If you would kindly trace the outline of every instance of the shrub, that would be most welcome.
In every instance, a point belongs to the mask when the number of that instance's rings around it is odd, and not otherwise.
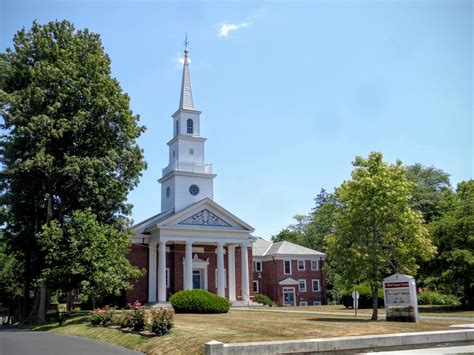
[[[372,294],[370,286],[366,283],[364,283],[347,290],[343,290],[341,293],[341,301],[346,308],[352,308],[353,304],[352,291],[359,291],[359,297],[358,308],[362,309],[367,308],[372,308]],[[378,291],[378,307],[384,307],[384,297],[383,290],[381,287]]]
[[[133,322],[132,313],[129,311],[122,311],[122,312],[115,314],[113,320],[113,325],[116,325],[121,327],[122,328],[132,328],[133,326]]]
[[[159,335],[163,335],[169,333],[170,329],[174,326],[174,312],[169,309],[160,309],[151,311],[151,318],[150,322],[148,326],[149,330]]]
[[[145,326],[145,312],[141,305],[140,301],[135,301],[132,306],[131,319],[132,317],[132,329],[136,331],[140,331],[144,330]]]
[[[273,305],[273,301],[267,296],[262,294],[259,294],[255,296],[255,301],[259,303],[261,303],[265,305],[271,306]]]
[[[460,299],[453,295],[447,295],[434,291],[423,291],[418,296],[418,305],[439,305],[460,306]]]
[[[98,325],[107,326],[112,324],[113,314],[114,309],[111,307],[107,306],[104,308],[100,308],[96,309],[91,312],[91,324],[94,325]]]
[[[229,309],[229,302],[224,298],[204,290],[196,289],[194,290],[190,290],[180,291],[174,294],[170,299],[170,301],[176,313],[227,313]]]

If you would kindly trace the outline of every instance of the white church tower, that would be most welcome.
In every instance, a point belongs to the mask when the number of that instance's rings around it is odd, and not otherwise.
[[[173,122],[173,137],[167,144],[169,148],[169,164],[162,172],[162,176],[159,180],[161,187],[161,213],[172,209],[176,212],[188,206],[205,198],[213,199],[213,180],[216,175],[212,173],[212,165],[204,162],[204,144],[207,139],[200,136],[200,113],[194,107],[189,69],[189,51],[187,47],[184,52],[184,59],[179,108],[172,116]]]

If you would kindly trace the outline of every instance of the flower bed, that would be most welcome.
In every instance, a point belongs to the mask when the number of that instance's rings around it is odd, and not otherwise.
[[[147,313],[138,300],[130,306],[131,310],[117,311],[110,307],[100,308],[91,312],[90,322],[94,326],[101,326],[119,330],[125,332],[136,333],[145,336],[161,336],[169,333],[174,324],[174,312],[170,309],[163,308],[152,310]]]

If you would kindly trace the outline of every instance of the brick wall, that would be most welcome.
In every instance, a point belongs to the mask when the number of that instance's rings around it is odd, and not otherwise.
[[[132,283],[132,288],[126,291],[125,299],[127,303],[133,303],[136,299],[143,303],[147,301],[148,295],[148,245],[144,244],[132,244],[131,249],[127,256],[127,258],[132,265],[145,270],[145,274],[133,282]]]
[[[259,292],[268,296],[279,304],[283,304],[283,287],[277,283],[287,278],[291,278],[297,281],[302,279],[306,280],[306,291],[299,291],[298,285],[295,288],[295,296],[296,306],[301,301],[307,301],[308,305],[312,305],[314,301],[320,301],[323,305],[325,302],[322,291],[324,287],[323,261],[319,261],[319,270],[315,271],[311,271],[311,260],[304,260],[305,270],[298,270],[297,260],[291,260],[291,275],[284,275],[284,264],[283,260],[268,260],[262,262],[262,272],[255,271],[255,265],[252,266],[254,280],[259,280]],[[312,279],[320,279],[320,292],[312,292]],[[295,286],[286,286],[290,288]]]

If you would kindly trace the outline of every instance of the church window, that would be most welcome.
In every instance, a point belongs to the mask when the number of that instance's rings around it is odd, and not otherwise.
[[[176,124],[176,135],[179,135],[179,122],[177,119]]]
[[[254,280],[253,283],[253,292],[255,293],[259,293],[259,284],[258,280]]]
[[[176,156],[175,151],[173,151],[172,156],[173,154],[173,158],[175,158],[175,154]]]
[[[187,122],[187,133],[192,134],[193,134],[193,121],[192,119],[188,119]]]
[[[298,260],[298,270],[300,271],[304,271],[305,269],[305,264],[304,260]]]
[[[317,271],[319,269],[318,266],[318,261],[316,260],[312,260],[311,263],[311,270],[313,271]]]
[[[170,196],[170,189],[169,185],[166,189],[166,197],[169,198]]]
[[[194,196],[198,195],[200,190],[199,191],[199,187],[196,185],[194,184],[190,186],[189,189],[190,194]]]
[[[194,149],[189,149],[189,155],[194,155]]]
[[[298,284],[299,292],[306,292],[306,280],[304,279],[300,279],[299,281],[298,279]]]
[[[287,275],[291,275],[291,260],[284,260],[284,274]]]
[[[262,262],[260,261],[255,261],[255,271],[257,272],[261,272],[262,270]]]

